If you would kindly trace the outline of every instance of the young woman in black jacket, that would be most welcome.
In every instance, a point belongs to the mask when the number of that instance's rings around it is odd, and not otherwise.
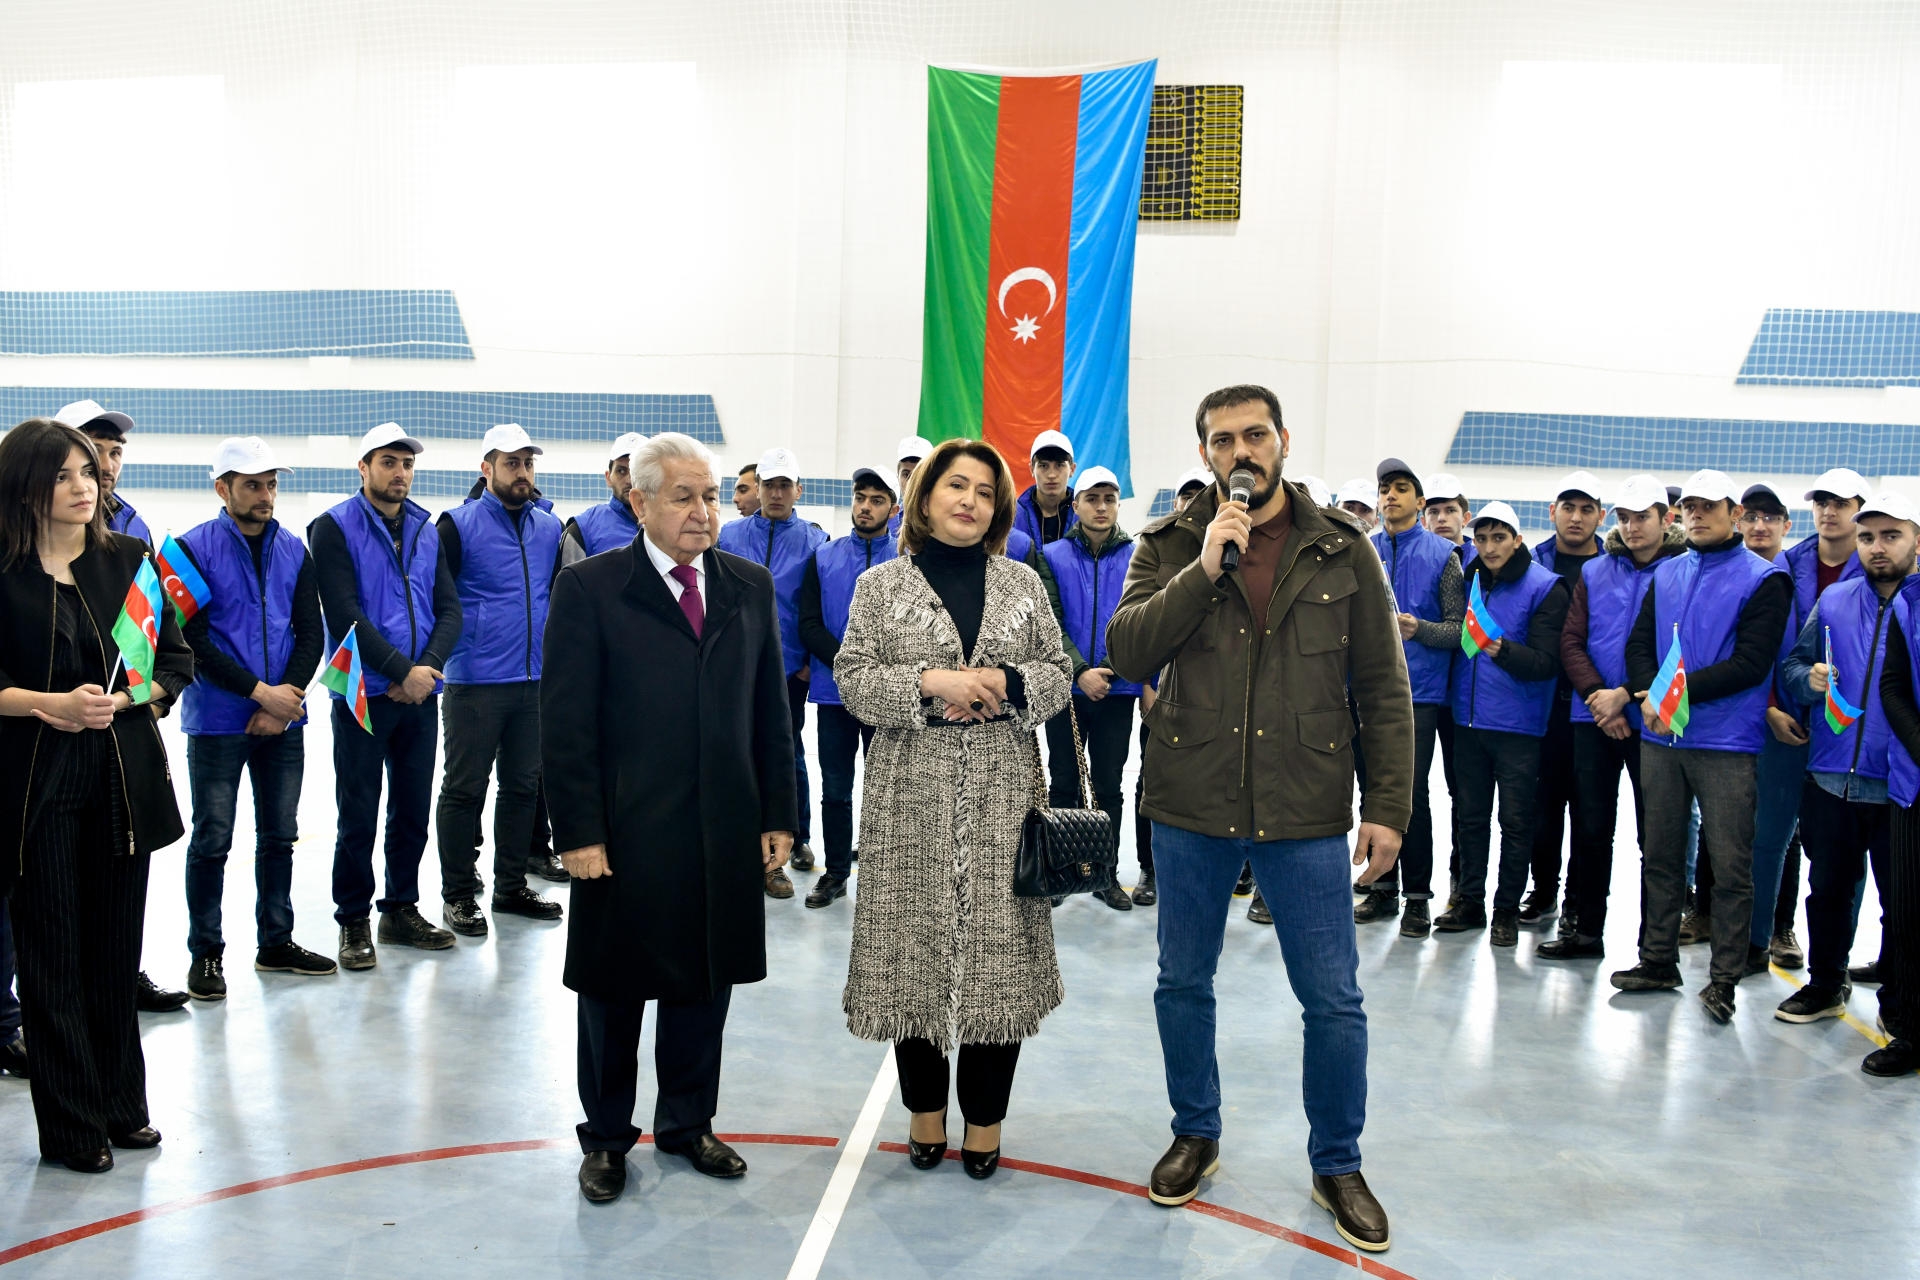
[[[113,1165],[112,1147],[151,1148],[161,1140],[149,1123],[134,993],[141,946],[149,854],[184,834],[152,706],[132,703],[110,631],[148,549],[141,540],[107,531],[93,444],[80,431],[35,418],[0,437],[0,894],[9,897],[25,1035],[33,1050],[31,1087],[42,1155],[79,1172],[103,1172]],[[192,658],[169,608],[157,625],[155,701],[175,698],[192,679]]]

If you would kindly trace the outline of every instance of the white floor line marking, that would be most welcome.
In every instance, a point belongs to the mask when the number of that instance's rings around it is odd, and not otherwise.
[[[897,1086],[897,1068],[892,1046],[888,1046],[856,1123],[843,1144],[836,1165],[786,1280],[817,1280],[864,1163],[874,1147],[878,1127]]]

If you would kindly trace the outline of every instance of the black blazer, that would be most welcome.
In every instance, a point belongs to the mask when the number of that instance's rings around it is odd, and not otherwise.
[[[569,565],[555,578],[545,636],[541,705],[543,773],[556,851],[606,844],[612,876],[572,883],[564,982],[573,990],[615,1001],[706,999],[721,987],[760,981],[766,973],[762,831],[795,830],[797,810],[792,738],[772,579],[762,566],[717,550],[705,552],[705,620],[699,640],[638,538],[633,544]]]
[[[184,832],[166,756],[151,706],[141,705],[117,714],[112,731],[119,756],[132,846],[127,853],[147,853],[177,841]],[[66,692],[50,689],[56,584],[35,559],[0,573],[0,689],[15,687],[41,692]],[[10,892],[23,864],[26,833],[24,820],[34,764],[43,735],[62,732],[33,717],[0,717],[0,895]],[[149,546],[138,538],[110,533],[106,544],[91,546],[71,563],[75,583],[106,647],[106,670],[116,663],[109,633]],[[192,681],[193,661],[170,604],[162,614],[155,679],[171,697]],[[124,671],[109,692],[127,688]]]

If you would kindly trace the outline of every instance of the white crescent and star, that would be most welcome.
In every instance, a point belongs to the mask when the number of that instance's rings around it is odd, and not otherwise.
[[[1044,284],[1050,298],[1042,317],[1051,313],[1057,303],[1058,295],[1057,285],[1050,273],[1038,266],[1026,266],[1011,272],[1002,279],[997,292],[997,305],[1003,317],[1007,317],[1006,302],[1008,294],[1014,286],[1029,281]],[[1035,316],[1021,315],[1010,330],[1016,340],[1026,344],[1038,336],[1040,327]]]

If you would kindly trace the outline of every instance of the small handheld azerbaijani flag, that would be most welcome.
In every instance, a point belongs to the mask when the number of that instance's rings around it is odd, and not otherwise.
[[[1654,719],[1668,726],[1668,731],[1675,736],[1682,736],[1691,715],[1685,664],[1676,622],[1673,627],[1671,645],[1649,691],[1649,705]]]
[[[143,557],[141,565],[129,587],[122,608],[110,631],[128,675],[127,689],[131,701],[136,704],[150,702],[153,695],[152,679],[157,655],[160,621],[164,606],[161,586],[150,558]]]
[[[1833,662],[1830,627],[1825,629],[1825,652],[1828,671],[1828,688],[1825,703],[1825,715],[1830,730],[1837,736],[1853,726],[1863,713],[1862,709],[1853,706],[1847,702],[1839,687],[1839,678]]]
[[[320,682],[332,692],[339,695],[350,705],[359,724],[369,734],[373,733],[361,659],[355,633],[356,623],[351,626],[320,675]]]
[[[179,622],[183,626],[212,600],[210,588],[185,551],[170,533],[163,537],[155,559],[161,586],[174,603]]]
[[[1481,586],[1481,575],[1474,573],[1470,597],[1461,632],[1461,648],[1470,659],[1476,657],[1496,640],[1504,638],[1504,631],[1489,610]]]

